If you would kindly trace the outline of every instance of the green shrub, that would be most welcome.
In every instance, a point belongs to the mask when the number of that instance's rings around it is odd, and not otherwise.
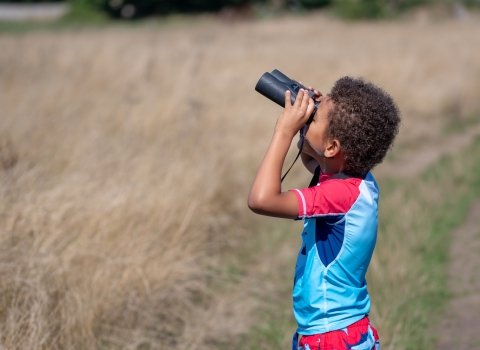
[[[324,7],[328,6],[331,4],[331,0],[300,0],[300,4],[306,9]]]
[[[108,13],[114,17],[122,17],[126,18],[141,17],[153,13],[162,15],[181,12],[183,13],[190,12],[204,12],[217,11],[224,7],[231,7],[244,4],[249,3],[249,0],[70,0],[72,4],[72,12],[75,14],[74,17],[90,17],[95,12],[99,12]]]
[[[341,16],[350,19],[360,19],[364,18],[373,19],[382,17],[386,16],[387,12],[386,0],[334,0],[334,4],[337,11]]]
[[[393,16],[413,7],[421,4],[432,3],[436,0],[333,0],[333,3],[338,14],[342,17],[349,19],[375,19]]]
[[[70,0],[70,11],[67,16],[67,20],[79,20],[100,21],[106,19],[106,13],[103,11],[101,11],[103,4],[103,0]]]

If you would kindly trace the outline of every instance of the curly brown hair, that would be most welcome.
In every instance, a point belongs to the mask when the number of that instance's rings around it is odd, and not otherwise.
[[[356,79],[346,76],[336,81],[330,93],[334,106],[328,114],[329,124],[325,131],[325,137],[340,140],[341,148],[345,155],[345,173],[356,176],[364,176],[374,167],[382,162],[388,150],[392,147],[393,141],[398,132],[401,119],[398,108],[389,94],[375,85],[360,78]]]

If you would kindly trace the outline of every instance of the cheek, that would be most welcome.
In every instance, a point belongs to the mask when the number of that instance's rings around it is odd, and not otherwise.
[[[309,140],[309,141],[313,143],[314,147],[323,142],[323,126],[320,124],[315,124],[317,125],[312,125],[312,126],[307,132],[306,136]]]

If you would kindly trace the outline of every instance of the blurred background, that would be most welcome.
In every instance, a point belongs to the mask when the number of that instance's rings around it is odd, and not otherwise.
[[[76,0],[48,2],[0,2],[0,348],[12,349],[288,349],[295,326],[291,308],[291,288],[302,223],[256,216],[245,205],[249,188],[269,142],[280,108],[253,90],[262,73],[276,69],[327,94],[336,79],[346,75],[366,78],[390,92],[404,116],[400,133],[386,160],[373,171],[381,188],[379,237],[367,278],[372,301],[371,320],[379,331],[383,349],[480,349],[477,327],[479,323],[480,207],[474,205],[480,197],[480,5],[479,1],[379,0]],[[310,175],[297,163],[285,182],[284,189],[308,186]],[[289,167],[297,151],[293,144],[285,164]]]

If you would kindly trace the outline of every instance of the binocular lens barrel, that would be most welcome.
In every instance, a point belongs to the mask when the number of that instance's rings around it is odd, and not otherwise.
[[[264,96],[281,106],[285,108],[285,91],[289,90],[287,86],[270,73],[265,73],[260,79],[256,85],[255,90]],[[295,102],[296,94],[291,94],[291,101],[292,105]]]
[[[291,79],[279,71],[275,69],[270,73],[264,73],[255,86],[255,90],[264,96],[276,103],[282,107],[285,107],[285,93],[288,89],[291,93],[291,104],[293,105],[296,99],[296,97],[300,88],[306,89],[307,88],[294,80]],[[314,92],[307,90],[311,98],[314,98]]]
[[[271,76],[272,75],[279,80],[284,82],[288,82],[292,80],[278,70],[276,69],[275,69],[271,72]]]

